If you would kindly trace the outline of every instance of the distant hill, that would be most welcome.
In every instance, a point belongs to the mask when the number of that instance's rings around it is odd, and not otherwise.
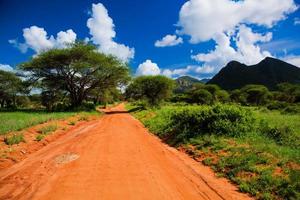
[[[275,89],[277,84],[285,82],[294,83],[300,83],[300,68],[277,59],[273,58],[267,57],[259,63],[255,65],[250,66],[234,61],[229,62],[225,67],[208,82],[208,84],[216,84],[225,89],[230,90],[240,88],[248,84],[259,84],[264,85],[270,89]]]
[[[176,82],[177,88],[176,86],[175,92],[183,92],[191,88],[193,84],[198,83],[205,83],[210,79],[204,79],[200,80],[189,76],[182,76],[180,77],[175,80]]]

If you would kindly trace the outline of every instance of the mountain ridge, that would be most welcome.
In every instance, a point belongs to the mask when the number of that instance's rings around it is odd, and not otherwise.
[[[270,89],[275,89],[277,84],[287,82],[295,84],[300,83],[300,68],[285,62],[281,60],[269,57],[267,57],[257,64],[253,65],[246,65],[237,61],[231,61],[214,76],[207,84],[215,84],[219,85],[222,89],[230,90],[237,89],[249,84],[257,84],[264,85]]]

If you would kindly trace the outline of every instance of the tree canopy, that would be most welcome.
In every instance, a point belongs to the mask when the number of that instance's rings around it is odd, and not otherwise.
[[[150,106],[154,106],[158,105],[164,100],[170,97],[174,88],[175,84],[173,80],[164,76],[144,76],[138,77],[135,79],[133,81],[128,87],[126,91],[126,95],[128,99],[129,98],[136,100],[146,100],[146,101]]]
[[[129,73],[129,68],[127,64],[122,62],[115,57],[106,55],[97,51],[95,46],[81,42],[77,42],[74,44],[70,44],[69,48],[61,49],[53,49],[42,53],[33,58],[29,61],[21,64],[20,68],[31,73],[31,82],[38,82],[43,91],[46,100],[53,97],[54,99],[59,98],[59,96],[68,98],[72,107],[80,106],[90,95],[95,95],[95,91],[100,94],[105,92],[108,89],[117,87],[127,83],[130,78]]]

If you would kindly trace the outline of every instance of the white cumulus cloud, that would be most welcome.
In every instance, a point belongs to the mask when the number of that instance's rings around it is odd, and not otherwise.
[[[241,25],[238,30],[234,38],[236,47],[236,49],[232,47],[230,39],[232,38],[229,35],[222,33],[218,35],[214,38],[216,45],[214,50],[207,53],[200,53],[191,57],[195,60],[204,63],[204,66],[210,66],[210,71],[216,72],[227,63],[232,60],[237,60],[246,64],[253,64],[257,63],[266,57],[272,55],[267,51],[262,51],[256,43],[270,41],[272,38],[272,34],[268,33],[264,35],[255,33],[248,27]]]
[[[70,29],[65,32],[64,31],[60,31],[57,35],[56,41],[55,44],[58,48],[63,48],[67,45],[66,44],[74,43],[76,40],[77,35],[76,34],[73,30]]]
[[[0,70],[11,72],[15,71],[14,70],[10,65],[4,64],[0,64]]]
[[[91,40],[95,44],[99,46],[99,51],[104,53],[113,55],[117,57],[121,60],[125,62],[126,62],[133,58],[135,53],[134,49],[124,45],[125,44],[120,44],[114,41],[115,36],[116,38],[115,26],[112,19],[108,14],[108,12],[106,8],[100,3],[92,5],[92,9],[91,18],[89,18],[87,22],[87,26],[89,29],[90,33],[92,36]]]
[[[177,35],[166,35],[166,36],[161,39],[162,40],[158,40],[155,42],[155,46],[158,47],[176,46],[177,45],[183,43],[183,39],[180,37],[175,36]]]
[[[162,72],[161,71],[159,67],[156,63],[154,63],[150,60],[146,60],[145,62],[141,63],[138,67],[136,71],[136,76],[153,75],[158,75]]]
[[[153,75],[163,75],[172,78],[174,78],[186,75],[193,76],[193,74],[197,74],[197,76],[206,77],[210,77],[212,72],[214,72],[214,68],[210,66],[189,65],[188,65],[184,67],[173,69],[168,68],[162,69],[155,63],[148,59],[144,62],[139,65],[136,71],[136,76]]]
[[[271,27],[277,22],[286,18],[286,15],[295,11],[297,7],[293,0],[251,0],[238,1],[226,0],[189,0],[182,7],[179,14],[179,20],[178,24],[181,28],[176,31],[180,34],[185,34],[190,36],[191,38],[190,42],[195,43],[207,41],[215,37],[219,34],[232,31],[233,29],[241,24],[253,24]]]
[[[15,47],[19,48],[22,53],[26,53],[28,49],[29,48],[36,52],[38,54],[44,51],[54,48],[65,48],[67,44],[75,42],[76,38],[76,33],[71,29],[67,30],[66,32],[62,31],[58,33],[56,39],[53,35],[49,36],[48,35],[45,29],[37,26],[31,26],[31,27],[23,29],[23,35],[25,42],[23,43],[18,43],[18,41],[13,39],[14,40],[9,40],[9,43],[13,44]]]

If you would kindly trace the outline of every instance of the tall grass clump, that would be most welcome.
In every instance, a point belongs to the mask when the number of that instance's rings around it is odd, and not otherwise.
[[[57,130],[58,126],[55,124],[49,124],[51,125],[44,126],[39,129],[38,130],[37,132],[41,134],[48,134]]]
[[[8,145],[19,144],[21,142],[25,142],[24,135],[21,133],[17,134],[14,134],[10,136],[6,136],[4,139],[4,142]]]

